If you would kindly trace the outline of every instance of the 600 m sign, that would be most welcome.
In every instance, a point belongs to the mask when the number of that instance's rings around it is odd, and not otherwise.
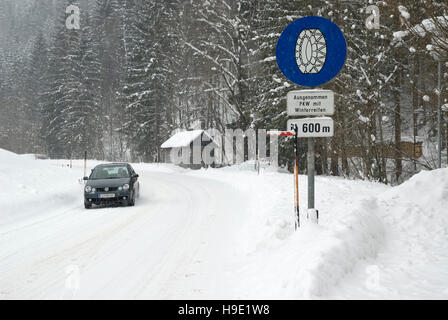
[[[288,121],[288,128],[290,128],[297,124],[297,130],[298,130],[297,134],[299,138],[312,137],[332,137],[334,134],[334,123],[332,119],[328,117],[316,117],[314,118],[293,119]]]

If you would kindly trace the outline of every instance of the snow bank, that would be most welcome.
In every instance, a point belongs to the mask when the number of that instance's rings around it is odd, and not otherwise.
[[[2,149],[0,149],[0,184],[6,188],[0,194],[0,226],[27,215],[31,216],[36,215],[45,214],[51,206],[58,204],[72,204],[77,201],[79,205],[83,205],[79,200],[82,195],[82,185],[77,180],[82,177],[82,173],[66,167],[56,166],[46,161],[34,160],[33,156],[26,155],[22,156]],[[71,181],[71,185],[67,185],[66,181]]]
[[[424,171],[414,176],[410,180],[379,195],[377,201],[378,207],[377,212],[386,234],[384,246],[381,247],[376,258],[367,260],[359,265],[356,271],[339,286],[334,288],[329,296],[334,298],[391,299],[448,299],[448,248],[446,244],[448,240],[448,168],[430,171]],[[373,267],[374,275],[374,285],[364,289],[360,284],[367,281],[366,273],[367,267]]]
[[[425,211],[442,212],[448,213],[448,169],[444,168],[430,171],[423,171],[412,177],[404,183],[394,188],[385,197],[397,199],[398,197],[407,202],[415,203],[417,198],[419,205],[425,209]]]
[[[376,203],[373,199],[364,201],[358,208],[342,214],[335,225],[314,225],[305,220],[299,231],[292,234],[282,243],[265,250],[259,250],[252,253],[251,263],[244,267],[244,276],[240,277],[247,280],[241,283],[241,291],[245,292],[243,288],[252,288],[241,298],[279,299],[302,298],[315,298],[324,297],[328,290],[339,283],[345,277],[352,272],[357,263],[361,260],[375,257],[383,241],[384,233],[381,222],[375,214]]]
[[[399,230],[402,238],[409,237],[405,242],[414,248],[419,247],[421,250],[430,252],[437,246],[442,246],[447,243],[448,239],[448,169],[440,169],[429,171],[423,171],[413,177],[401,185],[394,188],[389,192],[382,195],[381,199],[384,210],[383,218],[387,224]],[[448,249],[442,253],[448,258]]]
[[[381,193],[391,188],[380,184],[360,181],[352,181],[330,177],[316,177],[316,203],[320,213],[320,225],[311,224],[306,218],[306,176],[300,176],[299,183],[302,227],[295,233],[294,229],[295,214],[293,208],[293,179],[291,174],[283,174],[264,171],[258,176],[250,163],[237,166],[220,169],[211,169],[188,173],[226,182],[230,187],[235,188],[249,197],[249,211],[242,221],[244,227],[237,251],[241,259],[237,267],[235,295],[239,298],[252,299],[287,299],[324,297],[329,289],[337,284],[353,270],[359,261],[375,257],[383,243],[384,233],[383,226],[378,216],[378,204],[376,199],[368,194]]]

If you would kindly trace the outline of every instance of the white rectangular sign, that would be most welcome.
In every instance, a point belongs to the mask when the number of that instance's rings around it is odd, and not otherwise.
[[[298,90],[294,91],[288,92],[287,97],[287,114],[290,116],[302,116],[325,115],[334,115],[334,93],[330,90]]]
[[[296,124],[298,127],[298,138],[313,137],[330,137],[334,136],[334,123],[332,118],[326,117],[317,117],[315,118],[310,118],[294,119],[288,120],[287,126],[287,130],[293,130],[292,126]]]

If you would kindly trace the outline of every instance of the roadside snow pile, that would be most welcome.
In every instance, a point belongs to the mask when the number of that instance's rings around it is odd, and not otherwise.
[[[394,188],[381,196],[382,217],[386,224],[393,228],[399,237],[405,241],[411,248],[409,250],[413,250],[419,248],[423,251],[430,249],[425,246],[435,247],[438,246],[445,247],[448,240],[448,169],[440,169],[431,171],[423,171],[401,185]],[[448,255],[448,249],[444,252]],[[408,257],[413,260],[416,257]]]
[[[80,198],[82,186],[76,181],[83,175],[68,168],[64,168],[53,166],[47,162],[36,160],[29,156],[23,156],[1,149],[0,150],[0,185],[5,186],[5,190],[0,193],[0,226],[26,215],[44,214],[52,205],[65,203],[77,200]]]
[[[412,204],[411,207],[419,207],[425,213],[441,213],[440,218],[448,218],[448,169],[436,169],[438,170],[427,171],[423,171],[412,177],[404,183],[392,189],[384,198],[397,200],[398,199],[405,203]]]
[[[383,253],[382,264],[387,267],[382,269],[382,274],[387,274],[391,276],[390,281],[394,281],[396,289],[388,294],[392,297],[448,299],[448,293],[448,226],[448,169],[440,169],[431,171],[424,171],[414,176],[410,180],[395,188],[382,196],[383,218],[388,228],[389,233],[394,235],[393,240],[389,244],[389,248]],[[391,269],[391,265],[399,266],[399,268]]]
[[[250,281],[242,286],[253,286],[254,290],[243,297],[276,298],[347,298],[432,299],[448,299],[448,204],[448,168],[430,171],[423,171],[401,185],[393,188],[374,183],[351,181],[326,177],[317,177],[316,181],[317,185],[316,196],[321,195],[328,199],[317,199],[317,206],[321,213],[320,226],[306,225],[277,246],[263,252],[259,250],[254,252],[252,262],[244,272]],[[249,277],[258,273],[261,277]],[[302,184],[307,180],[302,178]],[[301,192],[303,198],[307,196]]]
[[[384,232],[381,222],[376,215],[377,205],[375,200],[371,199],[362,202],[358,207],[344,212],[343,208],[336,208],[330,213],[338,215],[338,219],[330,225],[314,225],[302,218],[302,227],[281,243],[264,250],[257,250],[251,254],[251,262],[243,268],[245,276],[241,278],[249,280],[241,284],[241,291],[245,288],[251,288],[251,291],[241,298],[279,299],[302,298],[315,298],[324,297],[329,290],[351,273],[358,262],[366,259],[375,257],[384,240]],[[329,214],[325,210],[321,210],[322,214]]]
[[[254,171],[245,171],[240,168],[221,170],[208,170],[206,177],[220,179],[251,197],[251,205],[245,220],[245,233],[240,241],[242,258],[237,266],[235,296],[246,299],[353,298],[425,299],[429,298],[448,299],[448,196],[448,169],[423,171],[401,185],[394,188],[377,183],[354,181],[331,177],[316,177],[316,205],[320,212],[319,225],[312,225],[306,220],[307,178],[301,175],[299,180],[302,227],[294,233],[293,183],[291,174],[278,174],[262,172],[258,177]]]
[[[448,226],[448,168],[430,171],[424,171],[414,176],[410,180],[379,195],[377,200],[378,206],[377,212],[385,231],[385,241],[376,258],[369,259],[361,263],[356,267],[356,271],[339,286],[334,288],[328,297],[332,298],[395,299],[448,299],[448,293]],[[359,284],[371,284],[366,287]],[[369,274],[368,269],[374,273]]]
[[[320,225],[314,225],[306,220],[307,179],[304,175],[299,177],[301,217],[301,228],[294,233],[295,214],[293,208],[293,175],[262,171],[259,177],[249,164],[233,168],[200,170],[189,174],[221,180],[248,196],[249,209],[242,221],[244,231],[239,242],[238,252],[241,258],[235,272],[235,297],[246,299],[277,299],[314,298],[325,297],[326,293],[351,273],[359,261],[376,257],[378,252],[384,241],[384,229],[379,216],[377,200],[370,195],[379,194],[391,188],[377,183],[347,180],[331,177],[316,177],[316,205],[320,212]]]

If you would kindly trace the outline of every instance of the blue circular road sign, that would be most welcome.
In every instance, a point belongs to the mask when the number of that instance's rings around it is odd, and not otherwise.
[[[321,17],[313,16],[309,16],[297,20],[288,25],[279,38],[276,49],[276,56],[278,65],[283,74],[291,81],[299,85],[307,87],[313,87],[321,85],[333,79],[340,71],[345,63],[347,52],[347,46],[345,38],[338,26],[329,20]]]

